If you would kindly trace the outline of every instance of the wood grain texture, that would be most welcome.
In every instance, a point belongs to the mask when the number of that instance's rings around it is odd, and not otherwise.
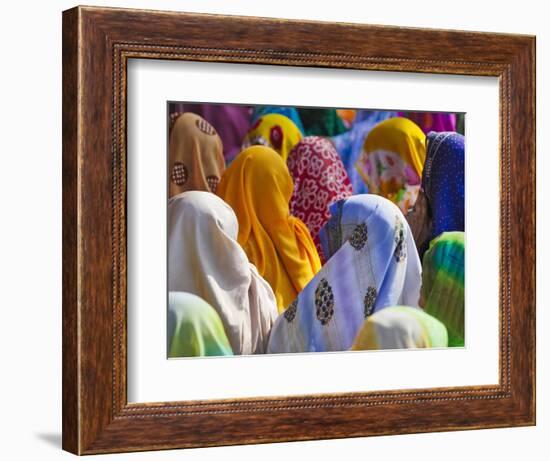
[[[528,36],[374,26],[102,8],[79,7],[63,13],[63,449],[80,454],[313,439],[529,425],[535,422],[535,38]],[[498,385],[400,391],[146,404],[127,404],[126,390],[126,63],[134,58],[206,61],[498,76],[500,80],[501,233],[500,238],[500,381]]]

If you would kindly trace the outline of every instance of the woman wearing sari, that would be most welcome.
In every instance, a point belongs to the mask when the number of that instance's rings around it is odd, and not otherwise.
[[[264,353],[270,329],[277,314],[276,301],[270,286],[258,273],[237,241],[238,229],[237,219],[232,209],[218,197],[211,193],[195,191],[189,191],[170,198],[168,206],[168,290],[188,292],[199,296],[214,308],[220,317],[234,354]]]
[[[249,259],[258,269],[260,275],[268,281],[275,294],[279,311],[283,310],[297,295],[321,267],[320,260],[312,238],[305,224],[299,219],[289,215],[289,203],[293,190],[293,183],[287,167],[281,156],[272,149],[262,146],[252,146],[242,151],[224,173],[217,194],[226,201],[236,213],[239,224],[238,241],[242,246]]]
[[[291,152],[286,163],[294,183],[294,190],[290,202],[290,213],[303,221],[309,229],[322,261],[324,262],[319,239],[319,232],[322,226],[327,222],[330,217],[329,205],[353,194],[351,184],[339,155],[330,141],[324,138],[314,136],[310,136],[302,139]]]
[[[190,293],[178,292],[170,292],[168,300],[167,332],[168,344],[168,357],[173,358],[181,357],[214,356],[233,355],[232,350],[221,320],[215,309],[199,297]]]
[[[421,280],[421,266],[411,234],[405,219],[399,209],[387,199],[371,194],[362,194],[339,201],[331,206],[332,217],[321,231],[321,241],[325,255],[330,259],[277,320],[271,332],[268,349],[269,353],[340,351],[350,349],[364,321],[372,314],[390,306],[402,305],[417,306]]]
[[[464,260],[465,256],[464,237],[464,232],[445,232],[431,242],[430,246],[423,259],[423,271],[420,303],[425,312],[440,320],[446,327],[448,331],[450,347],[464,347],[465,320],[464,313]]]
[[[330,138],[342,160],[348,175],[352,184],[354,194],[369,193],[368,188],[362,177],[356,167],[357,161],[362,152],[365,140],[369,132],[379,123],[390,118],[398,116],[396,112],[384,111],[358,110],[354,120],[349,130],[339,135]]]
[[[300,117],[296,108],[287,106],[255,106],[251,119],[253,125],[259,118],[271,114],[279,114],[286,117],[292,121],[303,135],[305,131],[301,121]]]
[[[256,145],[260,145],[269,147],[275,151],[286,161],[290,152],[295,145],[299,142],[303,135],[301,131],[291,119],[278,113],[270,113],[257,119],[252,126],[245,137],[242,144],[242,149]]]
[[[379,350],[421,348],[443,348],[448,346],[448,336],[446,328],[439,320],[416,307],[402,306],[394,306],[385,308],[369,317],[364,323],[352,346],[352,350]]]
[[[451,231],[464,231],[465,195],[465,150],[464,136],[453,132],[433,133],[428,134],[426,161],[423,174],[422,187],[415,205],[407,215],[407,219],[414,235],[420,255],[422,256],[428,247],[430,241],[444,232]]]
[[[226,104],[202,104],[170,103],[171,119],[173,120],[178,118],[181,113],[188,112],[194,113],[202,117],[214,127],[221,139],[223,146],[223,154],[226,162],[228,163],[240,152],[242,140],[247,132],[251,122],[251,111],[250,106]]]
[[[191,190],[210,191],[215,191],[225,167],[222,142],[215,129],[206,120],[195,114],[189,112],[181,115],[177,118],[170,134],[169,145],[169,164],[168,168],[169,176],[169,197]]]
[[[362,153],[356,165],[359,172],[368,186],[369,192],[387,198],[398,205],[402,212],[406,213],[416,200],[420,186],[426,153],[425,136],[421,129],[411,121],[405,118],[395,117],[384,121],[377,125],[367,136]]]

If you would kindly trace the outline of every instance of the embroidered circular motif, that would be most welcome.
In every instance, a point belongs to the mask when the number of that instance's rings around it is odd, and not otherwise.
[[[289,323],[293,321],[296,315],[297,311],[298,303],[298,299],[295,299],[288,307],[284,312],[284,317],[287,321]]]
[[[179,186],[183,186],[188,178],[188,172],[186,168],[183,163],[179,162],[175,162],[172,170],[171,175],[172,182]]]
[[[315,291],[315,299],[316,313],[317,317],[323,326],[328,324],[333,316],[334,312],[334,297],[332,289],[329,284],[327,280],[323,278],[320,281]]]
[[[271,128],[270,133],[270,141],[273,148],[277,149],[281,148],[283,140],[283,132],[280,126],[279,125],[275,125]]]
[[[351,235],[349,240],[350,244],[355,250],[359,251],[364,247],[367,242],[368,238],[368,234],[367,227],[365,223],[361,223],[356,226]]]
[[[404,225],[401,219],[396,216],[395,234],[394,240],[395,238],[396,247],[394,251],[394,258],[398,263],[403,261],[406,257],[404,230]]]
[[[211,175],[206,178],[206,180],[208,185],[211,192],[214,193],[216,192],[218,184],[219,184],[219,179],[218,177],[214,175]]]
[[[374,309],[374,305],[376,300],[377,295],[377,291],[375,287],[371,286],[367,288],[367,291],[363,301],[364,305],[364,317],[366,318],[372,314]]]
[[[215,135],[216,131],[212,125],[205,120],[201,118],[202,119],[196,119],[196,125],[199,130],[208,135]]]

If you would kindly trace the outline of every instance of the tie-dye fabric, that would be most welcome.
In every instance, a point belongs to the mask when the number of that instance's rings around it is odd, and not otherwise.
[[[423,259],[423,270],[421,296],[421,304],[425,311],[441,321],[447,328],[449,336],[449,347],[463,347],[465,326],[464,321],[464,277],[465,261],[464,232],[446,232],[431,242],[430,246]]]
[[[183,357],[216,356],[233,355],[232,350],[221,320],[216,310],[202,299],[194,294],[182,292],[170,292],[168,301],[167,331],[168,345],[168,357],[172,358]]]
[[[358,110],[351,128],[346,132],[330,138],[340,156],[352,184],[353,190],[355,194],[359,194],[368,193],[368,187],[355,166],[358,159],[361,154],[365,140],[369,132],[379,123],[389,118],[396,117],[397,112],[383,111]]]
[[[323,262],[325,261],[322,254],[319,238],[319,231],[330,217],[329,205],[352,194],[352,187],[341,160],[332,143],[325,138],[314,136],[309,136],[300,141],[291,152],[286,162],[294,183],[294,190],[290,202],[290,213],[299,218],[305,223],[309,230]]]
[[[428,202],[433,224],[432,234],[430,240],[438,236],[443,232],[452,231],[464,231],[465,197],[465,149],[464,136],[454,132],[432,133],[428,135],[428,145],[422,183]]]
[[[378,350],[420,348],[443,348],[448,346],[448,336],[446,328],[440,321],[418,308],[406,306],[394,306],[385,308],[369,317],[364,323],[352,346],[352,350]]]
[[[418,306],[421,271],[419,258],[407,223],[397,206],[382,197],[366,194],[344,200],[343,215],[347,215],[347,211],[356,211],[361,206],[362,213],[356,213],[357,219],[353,228],[346,228],[344,233],[347,238],[315,277],[309,282],[298,296],[277,319],[271,331],[268,349],[271,353],[340,351],[349,349],[365,319],[375,312],[389,306],[402,305]],[[355,206],[346,207],[345,202],[353,201]]]

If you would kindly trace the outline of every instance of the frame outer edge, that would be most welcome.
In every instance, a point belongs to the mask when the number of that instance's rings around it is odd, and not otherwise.
[[[79,179],[79,108],[80,102],[79,71],[80,13],[79,8],[73,8],[62,13],[62,222],[62,385],[62,449],[75,454],[80,454],[80,374],[78,318],[79,277],[78,232],[79,211],[78,207]]]

